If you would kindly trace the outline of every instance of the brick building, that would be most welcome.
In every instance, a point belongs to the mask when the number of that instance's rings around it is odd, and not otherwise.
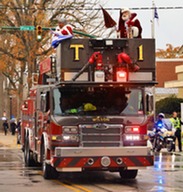
[[[175,81],[176,82],[180,79],[180,75],[178,73],[179,70],[176,70],[177,67],[178,69],[182,66],[183,68],[183,59],[175,58],[177,59],[156,59],[156,79],[158,83],[156,86],[155,93],[155,100],[157,101],[163,98],[168,97],[172,95],[176,95],[178,97],[182,97],[183,99],[183,92],[180,88],[180,86],[177,86],[177,83],[175,85]],[[182,74],[182,80],[183,78],[183,72]],[[183,88],[183,83],[182,86]]]
[[[178,59],[178,58],[176,59],[156,59],[156,79],[158,83],[156,86],[157,87],[165,87],[165,83],[166,81],[170,81],[177,80],[177,75],[175,70],[176,66],[183,65],[183,59]]]
[[[165,83],[165,87],[168,88],[178,88],[179,92],[178,90],[178,97],[179,97],[183,98],[183,62],[182,65],[177,65],[175,68],[176,78],[174,80],[166,81]]]

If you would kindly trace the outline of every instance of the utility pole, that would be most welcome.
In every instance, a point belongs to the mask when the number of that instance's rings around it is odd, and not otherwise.
[[[151,36],[154,40],[155,36],[155,30],[154,21],[154,17],[155,5],[154,0],[152,0],[152,14],[151,27]]]

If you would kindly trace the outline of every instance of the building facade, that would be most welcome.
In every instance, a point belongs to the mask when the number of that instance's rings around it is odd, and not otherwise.
[[[172,95],[176,95],[178,97],[183,98],[183,92],[180,86],[178,86],[178,82],[182,79],[183,81],[183,59],[175,58],[177,59],[157,59],[156,62],[156,79],[158,83],[156,86],[156,90],[155,95],[156,101],[157,101],[166,97],[168,97]],[[182,75],[181,72],[181,68],[182,70]],[[183,84],[182,82],[182,86],[183,88]]]

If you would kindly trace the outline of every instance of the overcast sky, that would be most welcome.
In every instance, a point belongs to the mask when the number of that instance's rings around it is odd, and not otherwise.
[[[166,49],[166,44],[169,43],[173,45],[174,47],[183,45],[183,9],[162,9],[163,6],[164,7],[183,7],[183,0],[154,0],[156,7],[161,7],[161,9],[156,10],[158,11],[159,19],[158,23],[155,19],[155,28],[154,32],[156,40],[156,46],[157,50],[159,48]],[[105,0],[106,4],[103,8],[120,8],[124,7],[133,8],[140,8],[147,7],[151,8],[152,6],[152,0]],[[136,12],[139,20],[140,20],[143,29],[142,36],[145,38],[151,38],[152,36],[152,29],[151,25],[152,15],[152,10],[150,9],[148,10],[133,10],[133,12]],[[118,22],[119,16],[119,11],[115,10],[109,10],[108,12],[112,15],[113,19]]]

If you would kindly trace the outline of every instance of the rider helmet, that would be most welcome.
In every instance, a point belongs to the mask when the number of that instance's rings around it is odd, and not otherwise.
[[[165,118],[165,115],[163,113],[159,113],[158,116],[158,117],[163,118]]]

